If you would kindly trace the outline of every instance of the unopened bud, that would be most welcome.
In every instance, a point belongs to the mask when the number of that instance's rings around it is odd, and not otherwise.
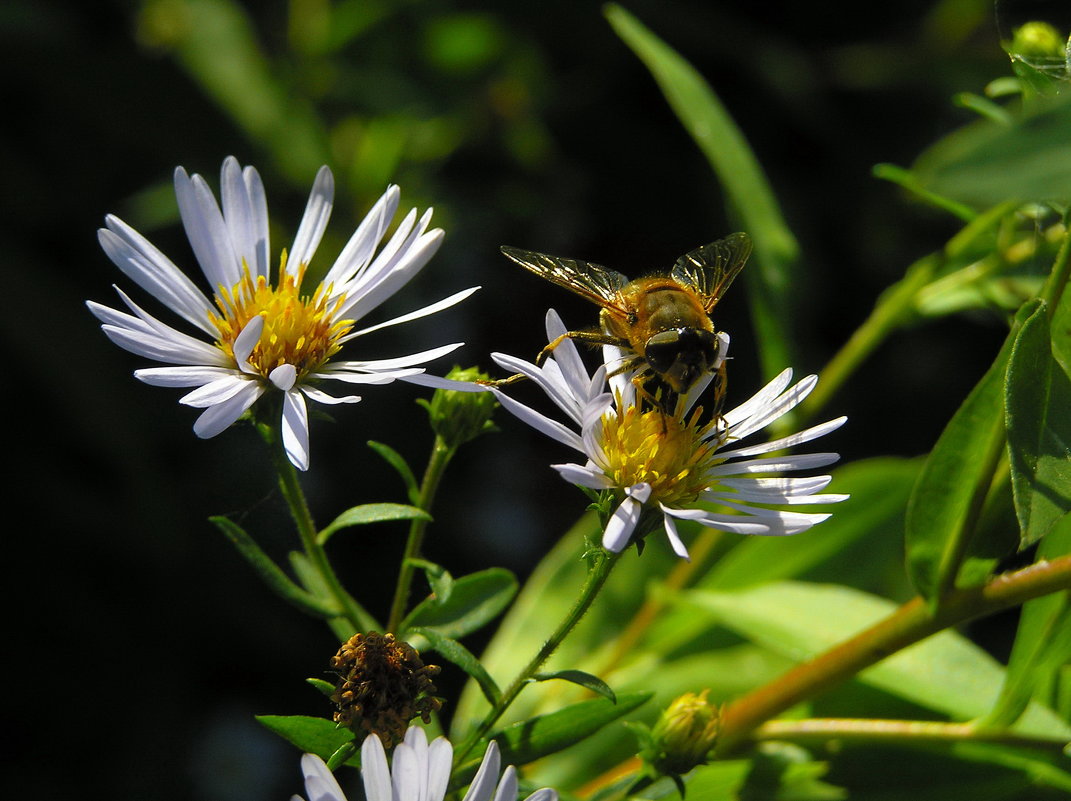
[[[677,698],[665,709],[652,730],[649,752],[640,755],[661,775],[681,775],[708,761],[709,755],[716,743],[720,729],[720,714],[718,706],[707,700],[708,689],[698,694],[687,693]]]
[[[484,433],[495,430],[491,418],[498,404],[492,392],[482,389],[475,391],[436,389],[430,401],[423,400],[417,401],[427,409],[432,430],[451,448],[456,448]],[[462,386],[475,387],[477,380],[488,380],[489,376],[474,368],[455,367],[445,376]]]

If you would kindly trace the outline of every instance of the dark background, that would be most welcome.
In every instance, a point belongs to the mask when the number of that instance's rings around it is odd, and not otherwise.
[[[95,231],[107,211],[120,214],[194,275],[196,271],[169,198],[170,173],[178,163],[218,184],[219,165],[228,153],[259,167],[267,185],[275,256],[296,229],[315,170],[280,164],[280,126],[257,137],[205,89],[175,50],[159,43],[146,20],[183,5],[10,1],[0,13],[4,123],[0,128],[6,308],[0,323],[9,368],[6,593],[7,656],[17,677],[5,694],[9,761],[2,782],[11,798],[271,799],[300,790],[296,755],[250,720],[253,713],[327,714],[326,703],[301,680],[320,673],[337,645],[329,633],[269,595],[205,518],[230,513],[281,559],[294,540],[261,445],[245,427],[203,443],[191,434],[194,412],[176,404],[179,393],[141,385],[130,373],[145,363],[108,343],[82,302],[117,303],[109,284],[132,288],[97,247]],[[463,306],[361,343],[373,359],[463,338],[459,359],[491,370],[494,349],[531,357],[543,344],[542,317],[552,304],[577,328],[594,322],[592,307],[515,269],[496,250],[505,243],[607,263],[628,274],[668,265],[681,253],[732,231],[716,180],[640,63],[614,34],[595,3],[414,2],[374,5],[383,14],[363,35],[325,57],[298,56],[287,40],[287,6],[265,3],[250,19],[281,87],[314,105],[338,152],[345,151],[345,121],[450,119],[442,139],[411,149],[381,178],[375,153],[352,175],[334,161],[341,192],[319,267],[324,268],[388,179],[402,184],[404,206],[433,204],[447,240],[430,266],[378,319],[477,283],[485,289]],[[819,369],[868,313],[878,293],[956,230],[952,219],[913,204],[869,172],[878,161],[908,165],[923,147],[972,117],[949,102],[955,91],[976,91],[1008,71],[991,2],[882,3],[843,14],[809,3],[631,2],[626,7],[691,61],[713,85],[757,152],[804,252],[793,325],[797,376]],[[469,446],[443,484],[435,531],[464,534],[428,543],[429,556],[458,574],[500,563],[524,575],[584,505],[546,465],[563,458],[560,449],[503,417],[502,432]],[[1005,331],[997,315],[977,314],[930,323],[894,336],[832,401],[829,412],[851,417],[834,444],[846,459],[923,453],[989,362]],[[312,424],[313,466],[304,483],[321,523],[354,503],[405,499],[399,480],[363,443],[387,441],[420,470],[430,443],[417,387],[369,387],[362,403]],[[346,580],[382,615],[405,529],[383,525],[331,546]],[[742,282],[718,309],[718,325],[733,333],[733,402],[760,386]],[[476,55],[450,56],[451,24],[490,36]]]

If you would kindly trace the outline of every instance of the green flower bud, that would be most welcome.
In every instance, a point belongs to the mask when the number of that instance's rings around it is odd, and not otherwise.
[[[641,756],[660,775],[681,775],[709,761],[709,755],[716,743],[720,728],[720,712],[718,706],[707,700],[708,689],[698,694],[687,693],[677,698],[665,709],[651,732],[651,741],[649,747]]]
[[[496,430],[491,420],[493,414],[498,405],[493,393],[489,391],[467,391],[436,389],[430,401],[422,400],[417,401],[427,409],[432,429],[450,448],[456,448],[483,433]],[[479,380],[488,380],[489,376],[474,368],[455,367],[445,377],[455,381],[473,383]]]
[[[1056,28],[1045,22],[1035,21],[1026,23],[1014,31],[1012,41],[1009,47],[1009,52],[1013,55],[1029,60],[1038,59],[1056,59],[1063,60],[1065,54],[1066,38],[1059,33]]]

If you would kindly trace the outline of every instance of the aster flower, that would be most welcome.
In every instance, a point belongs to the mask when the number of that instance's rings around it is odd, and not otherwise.
[[[429,230],[430,208],[418,220],[415,208],[409,212],[384,246],[375,253],[398,208],[400,191],[391,185],[374,205],[317,287],[303,291],[302,283],[331,213],[334,190],[333,173],[325,166],[317,173],[303,218],[289,252],[283,250],[278,278],[271,278],[267,204],[258,172],[229,156],[222,165],[220,206],[203,178],[177,167],[173,180],[181,217],[190,245],[213,294],[210,300],[183,271],[133,228],[111,214],[97,234],[103,250],[123,273],[200,333],[200,338],[184,333],[143,310],[123,290],[115,287],[129,313],[90,301],[86,305],[101,322],[104,333],[120,347],[168,366],[135,370],[135,377],[154,386],[193,388],[179,402],[203,410],[193,428],[198,437],[211,438],[229,427],[268,391],[282,393],[281,437],[290,462],[304,471],[310,462],[307,399],[326,404],[359,402],[359,395],[332,396],[317,386],[328,379],[348,384],[386,384],[398,379],[425,385],[458,388],[454,383],[424,375],[423,364],[457,349],[459,342],[396,358],[363,361],[335,359],[343,344],[372,331],[427,316],[460,302],[477,288],[467,289],[423,308],[369,327],[355,329],[355,324],[393,295],[429,261],[442,242],[442,229]]]
[[[786,369],[748,401],[714,419],[705,421],[697,403],[711,378],[702,381],[683,399],[675,416],[637,404],[636,389],[629,374],[614,374],[613,366],[621,362],[621,351],[605,348],[605,363],[589,376],[572,339],[563,340],[542,367],[501,353],[492,356],[506,370],[524,374],[539,386],[572,423],[573,428],[548,417],[496,390],[501,405],[526,423],[586,456],[586,462],[552,465],[565,479],[583,488],[612,494],[617,505],[603,532],[602,547],[618,553],[634,540],[661,523],[675,553],[686,559],[689,554],[677,531],[676,519],[688,519],[714,529],[751,535],[787,535],[799,533],[828,518],[830,514],[808,513],[766,508],[771,505],[786,506],[839,502],[848,496],[819,493],[831,482],[831,476],[791,477],[762,476],[824,467],[839,459],[836,453],[815,453],[785,456],[762,456],[808,442],[840,427],[847,418],[841,417],[783,438],[748,446],[736,444],[797,406],[817,384],[816,376],[808,376],[791,387],[792,370]],[[547,338],[552,341],[568,330],[552,309],[546,320]],[[731,509],[739,514],[710,511],[698,505],[703,502]],[[730,337],[722,332],[722,354],[727,352]],[[608,392],[607,363],[611,366]]]
[[[366,801],[443,801],[449,783],[453,752],[451,743],[445,737],[439,737],[429,744],[423,729],[415,726],[409,728],[402,743],[397,746],[392,755],[392,769],[388,765],[385,751],[378,737],[373,734],[365,738],[361,749],[362,775]],[[492,740],[488,745],[480,767],[462,801],[516,801],[518,786],[516,770],[511,765],[500,775],[500,756],[497,744]],[[345,796],[331,772],[318,756],[306,753],[301,761],[309,801],[347,801]],[[549,788],[542,788],[529,795],[525,801],[557,801],[557,793]],[[294,795],[290,801],[303,801],[300,796]]]

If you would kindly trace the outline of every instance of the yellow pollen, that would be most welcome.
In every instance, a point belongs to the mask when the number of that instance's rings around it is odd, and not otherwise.
[[[685,505],[694,501],[708,484],[705,475],[708,469],[724,461],[715,455],[721,443],[720,437],[710,435],[712,423],[699,424],[700,409],[696,409],[688,419],[667,415],[658,410],[641,411],[630,405],[617,415],[604,415],[601,441],[606,460],[606,474],[619,488],[645,482],[653,488],[649,503],[661,502],[670,505]]]
[[[341,347],[339,340],[352,329],[353,320],[336,319],[343,299],[329,300],[332,287],[320,284],[310,296],[302,296],[299,290],[307,268],[303,263],[295,275],[288,275],[281,267],[278,285],[273,288],[263,276],[251,276],[247,265],[243,265],[243,276],[232,288],[220,287],[214,299],[220,314],[209,312],[209,318],[220,333],[216,344],[234,359],[234,342],[248,323],[256,316],[264,317],[264,329],[248,360],[255,371],[265,378],[277,367],[288,363],[296,368],[298,382],[324,365]]]

